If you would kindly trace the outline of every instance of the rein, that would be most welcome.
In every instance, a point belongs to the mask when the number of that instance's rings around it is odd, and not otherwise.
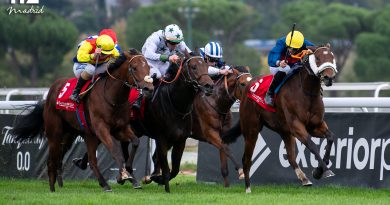
[[[227,75],[225,75],[224,78],[224,85],[226,92],[228,96],[231,100],[236,101],[237,99],[234,95],[232,96],[229,91],[228,88],[227,79]],[[251,78],[252,76],[249,72],[247,73],[242,73],[238,75],[235,79],[236,80],[238,80],[241,76],[246,75],[250,75]],[[233,91],[237,88],[238,84],[236,81]]]
[[[109,76],[110,77],[115,80],[122,82],[122,84],[123,84],[130,88],[135,87],[138,89],[139,87],[138,83],[142,81],[138,80],[137,80],[134,74],[134,69],[131,67],[131,63],[134,58],[139,57],[143,57],[143,55],[134,55],[128,62],[128,71],[129,71],[134,82],[135,86],[129,83],[127,80],[125,81],[121,79],[117,78],[110,73],[108,69],[106,71]],[[118,104],[113,103],[109,102],[109,101],[106,96],[106,89],[107,77],[105,80],[103,91],[103,96],[106,102],[112,106],[113,107],[121,106],[127,103],[128,101],[127,99],[125,102]]]

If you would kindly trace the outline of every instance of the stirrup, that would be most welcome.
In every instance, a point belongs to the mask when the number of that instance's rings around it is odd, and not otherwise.
[[[269,94],[267,92],[265,99],[265,103],[268,105],[273,107],[274,105],[274,101],[273,97]]]
[[[73,95],[73,94],[68,98],[70,99],[78,104],[80,103],[80,99],[79,99],[78,95]]]

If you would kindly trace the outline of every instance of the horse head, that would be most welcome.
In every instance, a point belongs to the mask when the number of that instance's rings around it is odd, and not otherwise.
[[[214,83],[208,74],[208,66],[203,59],[199,54],[199,53],[192,52],[191,54],[186,51],[185,53],[185,57],[182,61],[181,66],[184,69],[181,73],[184,78],[186,82],[191,83],[196,89],[200,89],[202,91],[207,95],[211,95],[213,88]]]
[[[303,58],[303,62],[309,63],[308,64],[311,70],[311,73],[320,78],[321,81],[327,86],[331,86],[337,72],[335,57],[332,51],[331,50],[329,42],[327,45],[317,47],[313,46],[308,46],[309,52],[308,56]]]
[[[248,66],[233,66],[231,67],[232,73],[228,74],[230,75],[225,76],[225,82],[226,80],[225,86],[226,90],[230,97],[229,88],[232,87],[233,89],[232,91],[233,95],[231,98],[237,99],[241,99],[242,95],[243,92],[246,86],[248,85],[252,78],[252,75],[249,73],[250,69]]]
[[[127,63],[126,64],[128,72],[131,75],[127,75],[127,80],[131,85],[135,85],[138,89],[142,89],[147,95],[152,93],[152,92],[154,88],[152,82],[153,84],[153,79],[149,76],[150,70],[150,68],[145,58],[140,52],[135,49],[130,49],[128,53],[126,50],[123,54],[126,58]]]

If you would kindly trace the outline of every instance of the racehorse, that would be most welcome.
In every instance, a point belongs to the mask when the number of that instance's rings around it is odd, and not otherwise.
[[[172,162],[172,168],[177,168],[177,170],[172,170],[172,176],[179,172],[180,161],[184,150],[185,141],[191,134],[193,122],[192,116],[194,99],[201,90],[207,95],[212,93],[213,82],[209,76],[207,71],[208,67],[202,58],[194,52],[190,54],[186,53],[184,59],[181,63],[180,67],[171,65],[172,73],[176,73],[174,79],[168,82],[163,80],[156,90],[152,98],[147,98],[145,104],[145,117],[143,124],[147,135],[156,139],[157,151],[158,160],[161,166],[162,172],[162,177],[157,177],[152,180],[165,185],[165,191],[170,192],[169,184],[170,176],[170,172],[167,159],[167,150],[174,145],[179,145],[180,149],[173,149],[171,154],[177,157]]]
[[[80,135],[84,137],[87,147],[90,166],[97,178],[101,187],[106,191],[111,191],[111,188],[103,177],[98,168],[95,154],[98,145],[101,141],[113,157],[119,169],[118,181],[132,180],[125,168],[125,163],[118,140],[123,141],[127,141],[131,140],[135,144],[139,143],[139,139],[134,134],[129,124],[129,105],[128,98],[131,87],[141,88],[147,92],[153,90],[153,86],[148,75],[150,70],[145,58],[136,49],[131,49],[130,52],[125,52],[113,63],[108,68],[105,75],[95,82],[92,89],[84,98],[85,115],[88,126],[84,128],[80,126],[75,112],[56,109],[56,100],[67,80],[63,79],[56,80],[50,88],[46,101],[36,104],[34,109],[30,114],[23,116],[18,120],[13,129],[13,133],[19,141],[25,140],[31,138],[44,131],[47,138],[49,147],[48,170],[50,189],[54,193],[56,177],[61,188],[63,179],[58,176],[57,170],[62,170],[62,159],[76,137]]]
[[[222,142],[221,135],[222,132],[227,130],[231,125],[231,107],[235,101],[241,99],[242,91],[251,79],[251,75],[249,72],[249,67],[239,66],[234,66],[230,69],[234,72],[226,76],[222,75],[215,82],[213,93],[209,96],[203,96],[202,94],[198,94],[195,98],[194,103],[194,111],[192,112],[193,126],[191,138],[207,142],[213,145],[220,151],[221,173],[224,179],[224,186],[229,187],[228,174],[228,170],[226,156],[230,158],[234,164],[240,178],[243,178],[243,172],[239,165],[233,157],[228,147]],[[160,174],[160,169],[159,164],[154,155],[154,172],[152,176]],[[176,152],[172,152],[172,170],[178,170],[180,167],[173,167],[173,165],[179,166],[180,163],[173,161],[179,157],[175,157]],[[185,148],[177,146],[184,146],[184,144],[173,144],[173,150],[181,150]],[[171,179],[175,177],[178,172],[171,173]],[[144,180],[148,184],[150,181],[148,175]],[[130,155],[130,158],[134,158],[135,156]]]
[[[160,80],[161,84],[157,87],[152,97],[145,97],[145,108],[144,119],[141,121],[130,122],[138,138],[146,135],[155,139],[157,144],[158,162],[162,165],[163,177],[159,176],[152,177],[153,180],[160,184],[165,184],[165,192],[170,192],[169,183],[171,176],[176,176],[179,171],[180,162],[186,140],[191,133],[193,121],[191,113],[193,112],[193,103],[196,95],[202,91],[207,95],[211,94],[213,83],[207,72],[208,66],[200,56],[194,52],[190,54],[185,52],[185,57],[181,62],[180,66],[172,64],[168,73],[176,75],[170,77],[170,81]],[[133,143],[131,152],[129,158],[128,149],[129,142],[122,142],[122,151],[127,159],[126,167],[129,172],[132,172],[132,163],[139,144]],[[181,149],[173,149],[172,155],[176,157],[172,160],[172,173],[169,172],[167,157],[167,150],[177,143]],[[79,167],[85,167],[86,161],[86,154],[82,159],[76,158],[74,162]],[[133,187],[137,187],[135,181],[133,181]]]
[[[335,61],[335,57],[332,52],[329,43],[325,46],[315,47],[309,47],[308,53],[301,59],[302,65],[297,71],[297,73],[291,76],[280,89],[276,97],[275,112],[270,112],[257,105],[256,101],[243,97],[240,106],[240,119],[239,123],[222,136],[225,143],[232,143],[242,132],[245,142],[245,149],[242,160],[245,177],[246,193],[251,193],[250,184],[249,173],[252,162],[251,159],[258,136],[264,125],[279,134],[283,139],[287,152],[289,162],[303,185],[312,185],[310,181],[296,163],[295,142],[295,138],[298,138],[315,156],[320,166],[313,171],[313,177],[317,179],[334,176],[334,173],[328,168],[330,151],[335,137],[333,133],[329,130],[324,118],[324,105],[322,99],[322,93],[321,82],[330,87],[337,72]],[[315,144],[311,139],[312,136],[327,139],[326,151],[323,160],[321,157]],[[245,96],[256,88],[256,84],[251,83],[244,91]],[[261,77],[256,77],[251,82],[258,82]]]

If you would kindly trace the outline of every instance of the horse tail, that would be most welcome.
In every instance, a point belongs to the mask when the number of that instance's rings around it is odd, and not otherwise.
[[[18,115],[15,119],[13,129],[11,130],[11,134],[15,136],[15,140],[19,142],[22,141],[30,139],[35,138],[37,135],[42,133],[44,129],[44,121],[43,117],[44,105],[43,101],[42,101],[35,104],[25,106],[23,112],[31,108],[33,108],[33,109],[29,114],[25,115]]]
[[[238,119],[238,122],[232,127],[227,131],[223,133],[222,134],[222,139],[224,143],[230,144],[236,141],[237,139],[241,134],[241,129],[240,122]]]

